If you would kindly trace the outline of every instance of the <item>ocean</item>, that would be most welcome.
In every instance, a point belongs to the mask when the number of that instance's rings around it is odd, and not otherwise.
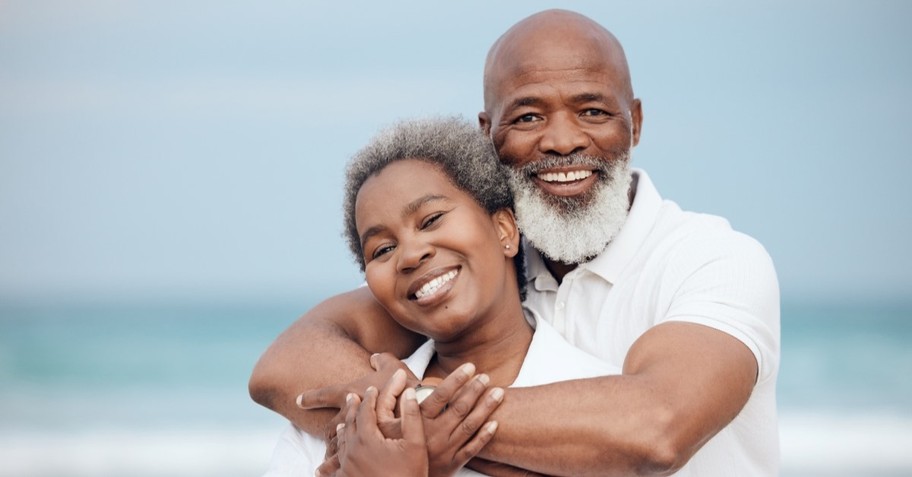
[[[312,300],[295,304],[229,305],[127,304],[44,305],[0,303],[0,476],[253,476],[263,474],[284,420],[249,400],[246,381],[259,355],[282,329],[313,304]],[[912,304],[833,306],[805,303],[783,305],[782,348],[779,395],[783,477],[850,476],[912,476]]]

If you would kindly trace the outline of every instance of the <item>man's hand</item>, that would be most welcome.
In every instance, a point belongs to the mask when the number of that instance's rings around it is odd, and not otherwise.
[[[472,364],[467,363],[446,377],[429,397],[421,403],[421,413],[424,418],[424,426],[427,443],[430,476],[447,476],[452,475],[478,453],[492,438],[497,428],[497,422],[487,420],[502,401],[504,393],[502,388],[487,389],[489,378],[486,374],[474,375],[475,369]]]
[[[344,406],[347,395],[353,393],[360,395],[370,386],[379,388],[388,382],[394,372],[398,369],[405,370],[412,383],[417,383],[418,381],[404,363],[391,354],[387,353],[378,353],[370,356],[370,364],[376,373],[366,375],[361,378],[350,382],[312,390],[299,394],[296,399],[297,406],[301,409],[309,410],[323,408],[333,408],[340,409]]]
[[[348,391],[335,393],[334,397],[313,399],[309,396],[301,402],[311,410],[303,410],[295,404],[299,393],[327,386],[353,382],[372,371],[369,361],[371,353],[388,352],[397,357],[408,356],[428,339],[401,327],[374,298],[368,287],[364,286],[324,300],[296,321],[274,341],[258,360],[249,382],[249,394],[258,403],[286,417],[301,429],[312,435],[325,436],[328,422],[340,407]],[[376,382],[359,385],[354,391],[361,393],[371,384],[378,386],[384,381],[380,379]],[[319,408],[322,403],[331,403],[329,408]]]
[[[406,383],[417,383],[417,379],[400,360],[387,353],[372,355],[370,359],[371,366],[376,371],[351,382],[312,390],[298,395],[296,401],[297,406],[302,409],[335,408],[341,410],[329,422],[324,428],[323,437],[327,444],[327,457],[336,453],[336,427],[345,420],[346,397],[350,394],[362,395],[365,389],[372,386],[378,388],[386,384],[397,370],[403,370],[406,378]]]

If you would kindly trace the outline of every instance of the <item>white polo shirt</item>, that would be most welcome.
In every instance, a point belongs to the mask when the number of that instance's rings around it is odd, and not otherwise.
[[[526,243],[527,272],[529,283],[526,305],[542,319],[551,323],[571,344],[620,368],[633,342],[651,327],[669,321],[692,322],[718,329],[738,339],[752,351],[758,363],[758,379],[750,399],[736,419],[712,439],[692,458],[683,471],[695,476],[778,476],[779,454],[775,390],[779,361],[779,295],[776,274],[771,260],[764,248],[751,237],[732,230],[727,221],[719,217],[683,211],[673,202],[661,198],[645,171],[635,169],[636,193],[628,218],[618,235],[599,256],[567,274],[559,286],[536,251]]]

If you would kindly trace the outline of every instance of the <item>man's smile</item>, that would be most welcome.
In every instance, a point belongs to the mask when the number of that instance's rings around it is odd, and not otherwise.
[[[546,193],[554,196],[571,197],[580,195],[590,190],[595,184],[599,177],[599,172],[591,169],[559,170],[555,169],[550,169],[534,173],[531,180],[541,189]]]

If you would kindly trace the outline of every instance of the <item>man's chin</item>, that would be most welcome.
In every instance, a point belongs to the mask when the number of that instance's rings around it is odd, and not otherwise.
[[[550,244],[542,243],[537,243],[530,241],[531,245],[542,254],[545,259],[551,262],[570,267],[589,262],[597,257],[607,246],[607,242],[602,246],[583,252],[578,251],[574,254],[569,254],[560,243],[554,249]],[[560,250],[560,252],[555,252],[555,250]]]
[[[556,195],[550,194],[545,191],[540,189],[540,197],[550,206],[561,213],[568,214],[575,214],[588,211],[589,208],[593,201],[595,194],[590,191],[577,195],[570,196]]]

